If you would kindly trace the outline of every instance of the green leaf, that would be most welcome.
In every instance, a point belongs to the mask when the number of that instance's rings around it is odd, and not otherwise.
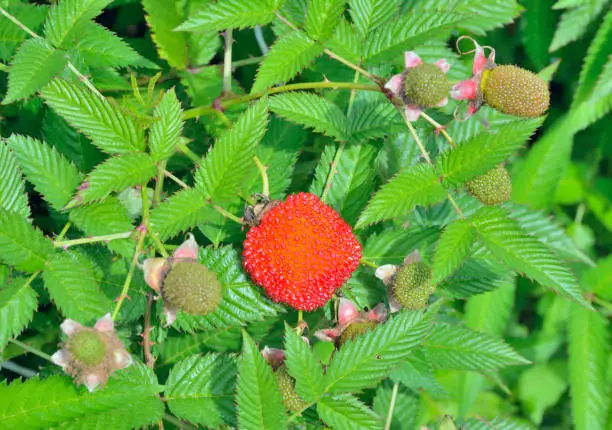
[[[275,84],[289,80],[293,78],[302,70],[313,62],[324,50],[323,46],[319,45],[312,39],[303,33],[298,31],[294,31],[280,37],[271,47],[269,52],[266,55],[258,70],[256,79],[250,92],[255,93],[263,91]]]
[[[96,167],[88,176],[86,180],[87,187],[79,192],[71,204],[79,205],[106,198],[112,191],[120,191],[131,186],[146,184],[156,174],[156,167],[153,161],[149,155],[142,153],[132,153],[111,157]]]
[[[272,111],[278,115],[288,120],[314,129],[314,131],[325,134],[340,140],[346,140],[346,118],[338,106],[332,102],[315,94],[302,92],[290,92],[270,98],[269,104]]]
[[[203,356],[195,355],[179,362],[173,367],[167,380],[164,396],[171,411],[176,417],[208,427],[216,427],[224,423],[232,426],[234,419],[234,394],[237,370],[235,360],[229,356],[218,354],[208,354]]]
[[[480,209],[472,218],[472,223],[484,245],[498,258],[518,272],[530,277],[546,287],[551,288],[560,294],[590,309],[590,304],[586,302],[581,293],[574,275],[559,261],[554,253],[544,244],[523,230],[516,221],[510,218],[506,210],[499,208],[487,208]]]
[[[237,388],[238,422],[239,428],[247,430],[252,429],[286,429],[287,422],[281,397],[272,368],[264,359],[257,346],[246,332],[243,332],[243,350],[238,365],[239,374]]]
[[[336,54],[346,59],[355,63],[359,62],[361,58],[361,54],[362,50],[360,37],[353,25],[351,25],[345,18],[340,17],[335,31],[331,39],[326,41],[326,46]]]
[[[492,428],[496,430],[535,430],[536,428],[526,421],[521,421],[510,418],[496,418],[484,421],[479,418],[470,418],[464,423],[465,428],[471,430],[491,430]]]
[[[349,0],[350,12],[353,24],[363,38],[366,38],[371,32],[388,23],[396,13],[399,0]]]
[[[527,0],[522,2],[525,7],[525,11],[521,18],[522,26],[521,37],[527,54],[538,70],[548,65],[550,61],[550,56],[548,50],[549,45],[552,40],[557,20],[555,12],[551,7],[556,0]]]
[[[398,365],[422,343],[430,330],[431,311],[425,318],[421,312],[412,312],[403,310],[396,317],[368,332],[344,343],[340,351],[335,354],[326,374],[327,391],[332,393],[355,392],[374,385],[380,380],[385,378],[393,368]]]
[[[203,193],[195,189],[187,189],[178,192],[171,196],[151,211],[150,221],[150,225],[162,241],[175,236],[178,234],[194,227],[199,223],[205,220],[207,212],[207,204]]]
[[[14,154],[6,143],[3,140],[0,144],[0,182],[3,186],[0,186],[0,209],[4,209],[11,212],[15,212],[25,218],[31,217],[28,201],[28,196],[25,190],[25,184],[17,163],[16,155]]]
[[[467,220],[460,219],[453,222],[446,227],[437,244],[432,268],[433,278],[431,283],[435,286],[458,269],[469,255],[476,238],[476,233],[474,229]]]
[[[216,274],[219,281],[223,287],[223,297],[215,312],[204,316],[197,316],[179,312],[173,327],[191,332],[231,326],[242,326],[250,322],[259,321],[276,316],[283,308],[273,303],[263,295],[261,290],[250,283],[243,271],[240,257],[237,251],[230,246],[217,247],[208,247],[200,250],[199,261]]]
[[[34,38],[28,40],[21,45],[14,57],[11,63],[8,76],[9,81],[6,96],[1,103],[6,104],[29,97],[49,82],[56,75],[63,69],[67,61],[66,54],[53,48],[44,40],[40,38]]]
[[[381,27],[372,34],[366,41],[363,56],[369,63],[380,63],[415,47],[435,35],[452,30],[460,22],[465,19],[464,15],[452,13],[428,12],[421,12],[412,14],[408,14]]]
[[[522,373],[518,382],[517,392],[517,396],[521,403],[526,415],[537,425],[541,425],[546,411],[558,402],[563,394],[567,389],[567,382],[565,374],[565,369],[562,370],[550,363],[537,363]]]
[[[376,145],[366,143],[343,146],[339,149],[334,145],[330,144],[326,146],[316,170],[314,180],[309,192],[320,195],[326,193],[326,202],[341,214],[342,218],[350,224],[354,224],[370,196],[373,188],[375,171],[371,168],[375,163],[379,150]],[[329,176],[332,175],[327,192],[325,189]]]
[[[0,259],[6,263],[26,272],[34,272],[42,269],[49,254],[54,251],[52,244],[40,231],[36,229],[19,213],[6,211],[5,209],[0,208]]]
[[[64,316],[85,324],[101,317],[111,308],[111,303],[100,291],[93,274],[89,268],[82,264],[70,253],[59,251],[50,255],[43,272],[43,280],[51,298]]]
[[[491,30],[510,23],[524,10],[516,1],[500,0],[484,0],[477,4],[469,2],[462,3],[452,11],[464,13],[470,17],[459,24],[461,28],[477,35],[484,35]]]
[[[585,2],[580,2],[578,6],[564,12],[562,16],[555,32],[554,37],[549,49],[550,52],[555,51],[571,42],[575,41],[585,33],[590,22],[594,20],[599,14],[607,3],[607,0],[593,0]]]
[[[459,186],[473,178],[485,173],[504,161],[526,142],[526,141],[542,123],[543,117],[532,119],[525,119],[504,125],[498,129],[497,133],[493,134],[486,132],[482,132],[454,149],[446,151],[438,160],[437,165],[446,183],[453,186]]]
[[[84,387],[77,388],[70,377],[57,375],[44,379],[36,377],[23,382],[16,380],[9,385],[0,384],[0,396],[4,400],[0,405],[0,427],[9,429],[14,428],[55,428],[63,424],[72,428],[82,420],[86,420],[91,424],[95,424],[88,420],[92,416],[112,418],[114,412],[120,420],[113,420],[119,427],[112,426],[107,428],[122,428],[145,427],[162,418],[163,407],[156,395],[162,387],[158,385],[152,370],[143,365],[132,365],[130,368],[120,371],[110,379],[106,387],[91,394]],[[158,406],[152,415],[143,416],[134,409],[137,403],[151,398],[155,400]],[[136,416],[141,418],[139,422],[133,421]],[[94,420],[96,425],[105,423]]]
[[[235,200],[246,175],[250,171],[257,148],[266,131],[268,116],[265,99],[262,100],[251,106],[236,122],[214,145],[205,157],[195,175],[196,179],[195,187],[203,193],[206,199],[210,199],[217,204],[224,202]]]
[[[419,398],[413,395],[402,385],[398,385],[397,391],[394,397],[393,387],[390,381],[384,381],[377,389],[373,404],[373,408],[385,422],[390,410],[391,402],[394,401],[395,406],[392,410],[393,412],[390,429],[393,430],[413,430],[417,428],[419,416]]]
[[[347,131],[350,143],[360,143],[372,139],[380,138],[396,132],[404,131],[406,126],[398,111],[392,104],[388,102],[384,95],[380,93],[368,92],[360,92],[355,98],[353,106],[348,117]]]
[[[495,290],[500,287],[513,278],[513,272],[502,264],[489,258],[474,258],[470,257],[464,263],[455,273],[438,285],[439,289],[454,298],[467,299],[473,296]]]
[[[48,14],[44,27],[44,34],[46,39],[55,46],[59,48],[64,48],[71,47],[74,42],[80,39],[83,35],[83,31],[89,23],[89,20],[96,17],[112,0],[61,0],[58,4],[52,7]]]
[[[100,202],[71,209],[69,214],[70,220],[87,235],[91,236],[95,236],[119,233],[124,233],[132,230],[133,226],[126,209],[115,196],[111,196]],[[128,238],[124,239],[113,240],[105,244],[110,250],[115,252],[126,258],[132,258],[135,250],[135,242],[131,239]]]
[[[194,354],[201,352],[220,351],[218,352],[235,351],[240,351],[242,344],[242,336],[240,327],[225,327],[223,328],[190,334],[170,335],[159,346],[160,353],[163,360],[157,362],[157,366],[164,366],[189,357]]]
[[[447,394],[443,387],[442,387],[435,378],[434,371],[426,356],[421,350],[417,350],[412,354],[396,369],[388,376],[395,382],[400,383],[409,388],[417,395],[423,390],[437,397],[445,397]]]
[[[155,121],[150,131],[149,140],[149,146],[152,159],[156,162],[170,158],[175,151],[175,147],[182,132],[183,125],[181,105],[176,96],[174,87],[166,92],[161,101],[155,109],[154,116]]]
[[[609,337],[606,319],[601,314],[574,305],[571,310],[568,328],[569,378],[571,394],[571,405],[573,420],[576,430],[605,430],[609,404],[609,387],[606,381],[606,372],[609,355]]]
[[[229,28],[243,28],[258,25],[263,25],[269,23],[275,16],[275,11],[279,6],[278,1],[270,0],[265,0],[257,2],[253,2],[249,0],[225,0],[217,2],[206,4],[202,9],[177,28],[178,31],[217,31]]]
[[[319,415],[331,428],[339,430],[368,429],[380,429],[381,421],[377,415],[358,399],[349,394],[343,394],[331,397],[323,397],[317,405],[317,411]]]
[[[152,32],[152,38],[158,49],[159,56],[167,61],[170,66],[179,70],[185,69],[188,65],[189,61],[186,34],[173,30],[183,21],[183,16],[177,4],[174,0],[143,0],[143,5],[146,12],[145,18]]]
[[[418,205],[427,206],[437,203],[445,199],[447,193],[441,183],[433,166],[424,163],[420,163],[409,167],[391,178],[387,184],[383,185],[380,189],[372,198],[357,222],[356,228],[361,228],[373,223],[406,215]]]
[[[108,153],[125,153],[137,150],[142,151],[145,145],[143,132],[130,117],[116,109],[105,99],[99,97],[80,85],[55,78],[41,93],[42,97],[57,113],[65,118],[69,123],[91,139],[96,146]]]
[[[310,37],[317,41],[322,42],[329,38],[332,34],[338,22],[340,17],[344,10],[345,0],[311,0],[309,3],[305,26],[306,31]]]
[[[612,11],[609,11],[604,18],[588,49],[580,75],[579,83],[573,98],[572,107],[573,109],[578,107],[580,103],[586,101],[591,94],[598,81],[600,74],[609,57],[612,53],[612,25]]]
[[[83,27],[82,33],[79,38],[76,48],[87,65],[94,67],[126,67],[130,66],[137,67],[145,67],[154,69],[159,68],[155,64],[141,56],[129,45],[114,33],[102,26],[92,22],[88,22]]]
[[[285,351],[286,357],[285,362],[288,368],[289,373],[295,380],[296,391],[305,402],[315,402],[324,391],[324,377],[323,370],[321,366],[310,347],[286,322],[285,324]]]
[[[53,208],[59,211],[66,205],[83,179],[76,167],[63,156],[53,147],[30,137],[13,134],[6,140],[14,152],[28,180]]]
[[[23,24],[35,32],[37,32],[40,27],[43,23],[49,7],[45,5],[12,2],[4,8]],[[16,49],[29,35],[14,23],[8,19],[4,18],[0,20],[0,59],[6,62],[10,61]]]
[[[466,304],[464,320],[467,327],[477,331],[484,332],[499,336],[503,334],[509,322],[514,303],[515,285],[515,280],[511,279],[496,290],[470,298]],[[486,381],[485,376],[471,372],[467,372],[460,375],[459,386],[459,415],[464,416],[469,413],[477,397],[485,387]]]
[[[529,364],[530,362],[521,356],[500,338],[484,333],[477,332],[466,328],[437,323],[425,343],[424,349],[429,361],[434,367],[461,370],[494,370],[508,366]]]
[[[0,352],[4,349],[10,339],[19,335],[32,319],[37,307],[37,294],[23,278],[15,279],[9,284],[0,289]]]

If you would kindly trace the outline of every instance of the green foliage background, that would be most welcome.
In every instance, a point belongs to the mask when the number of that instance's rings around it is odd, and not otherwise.
[[[449,419],[466,429],[611,429],[612,362],[609,356],[609,318],[612,308],[612,156],[610,112],[612,108],[612,14],[608,0],[485,0],[478,2],[455,0],[61,0],[57,2],[0,0],[0,376],[0,428],[138,428],[142,427],[281,428],[338,428],[448,429]],[[263,189],[254,156],[267,165],[272,199],[303,190],[318,194],[351,224],[363,245],[364,261],[341,292],[360,307],[372,308],[387,296],[371,265],[398,264],[415,249],[432,267],[436,292],[426,312],[402,311],[375,330],[346,343],[330,360],[330,345],[315,341],[311,333],[334,323],[334,303],[304,316],[310,328],[311,347],[294,332],[298,313],[270,301],[242,270],[240,255],[244,232],[232,217],[242,217],[245,202]],[[414,50],[428,63],[446,57],[452,82],[469,78],[472,56],[459,57],[453,43],[463,34],[495,48],[497,64],[519,64],[550,81],[551,106],[546,118],[516,119],[484,107],[467,122],[453,120],[456,103],[426,112],[455,139],[455,149],[424,118],[415,123],[415,136],[376,85],[403,69],[403,51]],[[164,326],[161,302],[148,311],[150,292],[136,263],[146,255],[169,254],[191,230],[201,245],[199,260],[216,273],[225,290],[218,310],[204,317],[181,314],[169,328]],[[88,393],[47,360],[62,339],[58,325],[67,317],[89,325],[107,312],[112,312],[119,334],[137,363],[113,376],[104,390]],[[466,182],[505,161],[512,173],[513,199],[500,207],[484,207],[464,191]],[[286,349],[288,370],[308,408],[296,413],[285,412],[272,370],[259,353],[264,346]],[[141,335],[150,322],[153,360],[146,360]]]

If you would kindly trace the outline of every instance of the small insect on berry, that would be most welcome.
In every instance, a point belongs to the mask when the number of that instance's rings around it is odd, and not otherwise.
[[[284,202],[277,203],[270,209],[264,212],[260,220],[248,232],[244,243],[243,266],[254,282],[263,287],[268,295],[275,301],[285,303],[298,310],[313,310],[324,305],[339,288],[343,285],[357,267],[361,256],[361,247],[351,228],[336,211],[321,201],[316,195],[308,193],[299,193],[288,197]]]
[[[468,189],[471,195],[484,204],[492,206],[501,204],[509,200],[512,192],[512,184],[510,175],[506,168],[501,165],[474,179],[468,183]]]

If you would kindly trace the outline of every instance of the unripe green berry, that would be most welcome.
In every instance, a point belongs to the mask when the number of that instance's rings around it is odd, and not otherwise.
[[[469,182],[468,187],[470,193],[478,200],[484,204],[491,206],[501,204],[509,200],[512,192],[512,183],[508,170],[503,166],[499,166],[495,168]]]
[[[67,348],[77,361],[88,366],[96,366],[103,362],[105,359],[107,348],[106,344],[97,331],[91,330],[82,330],[69,339]]]
[[[222,288],[214,273],[204,266],[194,261],[179,261],[174,263],[165,278],[163,286],[163,297],[172,305],[185,312],[195,315],[203,315],[215,311],[222,297]]]
[[[281,393],[284,405],[289,411],[296,412],[302,410],[309,405],[299,396],[295,390],[295,384],[293,379],[289,374],[285,365],[281,365],[276,371],[275,374],[280,393]]]
[[[400,268],[395,277],[393,285],[393,291],[396,298],[403,307],[408,309],[415,310],[420,309],[425,307],[429,297],[433,291],[431,287],[431,269],[427,264],[420,261],[416,261],[408,264]]]
[[[376,327],[377,323],[373,321],[364,321],[360,322],[355,322],[350,324],[342,333],[338,341],[339,344],[342,345],[349,340],[354,339],[358,336],[363,334],[370,330],[374,329]]]
[[[550,100],[548,85],[546,81],[529,71],[513,65],[501,65],[489,70],[485,70],[482,77],[481,86],[486,103],[493,108],[507,114],[522,117],[536,117],[542,115],[548,108]]]
[[[439,67],[433,64],[423,63],[415,67],[410,68],[405,71],[404,90],[405,101],[409,104],[414,104],[424,108],[429,108],[438,105],[448,94],[450,88],[450,84],[446,75]]]

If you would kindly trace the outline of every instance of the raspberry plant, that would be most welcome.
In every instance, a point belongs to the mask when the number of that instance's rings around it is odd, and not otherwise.
[[[609,121],[601,120],[612,108],[612,15],[606,1],[436,0],[60,0],[52,3],[2,0],[0,4],[0,59],[2,102],[0,157],[0,428],[213,428],[456,429],[607,428],[612,377],[607,367],[611,259],[603,257],[612,245]],[[503,191],[486,174],[503,169]]]

